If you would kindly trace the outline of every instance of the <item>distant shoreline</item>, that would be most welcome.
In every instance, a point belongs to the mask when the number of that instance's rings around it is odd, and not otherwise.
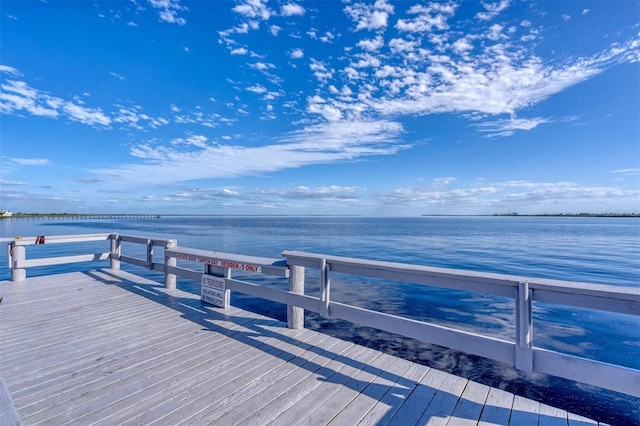
[[[41,219],[45,218],[60,219],[122,219],[147,218],[151,219],[165,217],[366,217],[361,215],[325,215],[321,214],[299,215],[275,214],[238,214],[234,215],[206,214],[148,214],[126,213],[14,213],[9,216],[0,216],[0,219],[25,218]],[[590,218],[640,218],[640,213],[574,213],[535,214],[501,213],[503,214],[423,214],[415,217],[558,217],[577,218],[581,217]]]

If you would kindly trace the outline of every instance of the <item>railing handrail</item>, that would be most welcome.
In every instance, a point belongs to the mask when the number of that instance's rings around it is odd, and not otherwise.
[[[165,250],[166,255],[180,259],[226,268],[248,272],[252,272],[275,276],[288,277],[288,272],[285,260],[272,258],[252,256],[206,250],[176,246]]]
[[[287,264],[321,269],[323,260],[330,264],[332,272],[386,279],[400,282],[513,298],[515,289],[522,283],[527,283],[530,290],[536,293],[557,293],[553,303],[565,304],[571,306],[635,315],[640,314],[640,288],[566,281],[495,273],[479,272],[402,263],[354,258],[295,251],[285,251],[281,254],[287,258]],[[593,298],[604,300],[597,308],[592,306]],[[546,299],[552,298],[548,294]],[[577,300],[570,300],[576,296]]]
[[[112,233],[99,233],[97,234],[84,234],[60,235],[46,236],[45,240],[46,244],[63,243],[94,241],[99,241],[109,239]],[[25,237],[18,236],[10,238],[0,238],[0,243],[14,243],[15,245],[22,246],[36,245],[38,239],[43,237],[37,236],[31,236]]]
[[[491,273],[477,272],[285,250],[282,255],[286,260],[211,251],[177,246],[177,240],[106,233],[64,236],[15,238],[0,240],[9,243],[9,259],[13,281],[25,280],[27,267],[107,259],[111,259],[111,269],[119,269],[121,261],[165,273],[165,287],[176,288],[176,275],[198,281],[205,275],[215,275],[226,284],[223,306],[227,309],[231,290],[282,303],[288,304],[288,325],[293,328],[304,327],[304,308],[326,317],[340,319],[432,343],[503,362],[524,371],[546,373],[640,397],[640,370],[574,356],[533,346],[533,302],[551,303],[630,315],[640,316],[640,288],[583,283]],[[511,298],[515,307],[515,342],[475,332],[465,331],[433,323],[361,308],[331,300],[331,276],[334,272],[394,281]],[[26,259],[25,251],[26,245],[92,241],[111,240],[110,252],[52,258]],[[289,287],[287,291],[231,278],[231,270],[265,274],[288,278]],[[320,289],[318,297],[304,294],[305,266],[320,270]],[[121,242],[128,242],[146,245],[146,258],[142,259],[121,254]],[[204,272],[177,266],[177,259],[197,262],[204,265]],[[164,247],[164,263],[153,261],[153,246]]]

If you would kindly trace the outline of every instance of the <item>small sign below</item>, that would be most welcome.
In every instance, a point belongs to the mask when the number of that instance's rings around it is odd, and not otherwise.
[[[225,307],[225,299],[226,293],[225,278],[204,274],[203,273],[201,281],[201,299],[202,301],[218,307]]]

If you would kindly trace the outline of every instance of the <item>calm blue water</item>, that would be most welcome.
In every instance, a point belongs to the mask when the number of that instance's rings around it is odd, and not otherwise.
[[[426,217],[410,218],[313,217],[167,217],[155,219],[55,220],[12,219],[0,221],[1,237],[74,234],[112,231],[134,235],[176,238],[180,246],[279,258],[282,251],[293,250],[497,273],[640,288],[640,220],[631,218]],[[559,399],[553,403],[588,405],[599,413],[627,412],[635,419],[640,418],[639,402],[614,394],[599,393],[596,401],[589,401],[589,389],[553,378],[524,374],[485,360],[337,321],[329,321],[310,314],[307,319],[308,326],[441,368],[512,391],[520,390],[529,396]],[[514,339],[514,309],[512,300],[348,276],[333,276],[332,298],[368,308],[427,320],[467,330],[479,330],[503,338]],[[546,348],[640,369],[640,324],[637,318],[541,304],[534,304],[535,346]],[[232,303],[257,310],[284,319],[285,307],[233,294]],[[73,249],[65,245],[28,248],[28,257],[59,255]],[[96,268],[95,263],[30,269],[28,276],[71,270]],[[4,248],[0,253],[0,281],[10,277]],[[317,287],[317,273],[308,272],[306,292],[313,294]],[[285,287],[283,281],[265,279],[260,284]],[[107,243],[96,243],[95,251],[108,251]],[[144,274],[145,270],[131,266],[133,272]],[[559,397],[547,395],[551,387]],[[566,393],[556,392],[564,386]],[[613,416],[609,422],[619,423]]]

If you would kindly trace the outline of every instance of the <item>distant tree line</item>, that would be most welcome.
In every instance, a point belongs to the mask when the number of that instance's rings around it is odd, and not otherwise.
[[[516,212],[511,212],[507,213],[497,213],[493,216],[512,216],[535,217],[640,217],[640,213],[574,213],[568,213],[538,214],[520,214]]]

